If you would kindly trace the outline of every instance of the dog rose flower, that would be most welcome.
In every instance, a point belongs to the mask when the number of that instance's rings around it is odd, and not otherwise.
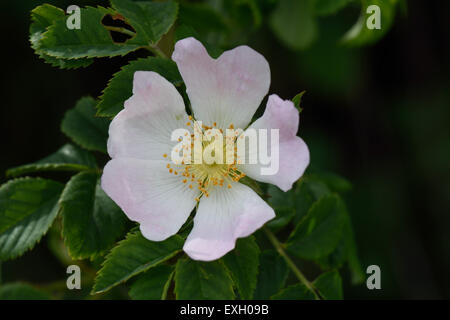
[[[194,131],[194,120],[201,121],[204,127],[200,129],[215,128],[222,130],[229,128],[246,128],[269,88],[270,82],[270,71],[268,63],[263,56],[247,46],[241,46],[225,52],[217,59],[212,59],[200,42],[192,37],[177,41],[172,58],[176,63],[185,83],[193,114],[187,115],[182,97],[171,83],[155,72],[139,71],[134,74],[133,94],[125,103],[124,108],[112,121],[109,129],[108,152],[112,159],[105,166],[102,177],[102,188],[122,209],[130,220],[139,222],[142,235],[151,241],[161,241],[177,233],[197,205],[193,228],[182,249],[193,259],[207,261],[218,259],[233,249],[237,238],[248,236],[274,217],[274,210],[250,188],[238,181],[245,175],[255,180],[273,184],[286,191],[301,177],[309,162],[309,151],[302,139],[296,136],[299,122],[299,114],[291,101],[281,99],[276,95],[270,95],[263,115],[247,128],[262,129],[279,129],[279,171],[272,175],[261,175],[261,164],[194,164],[174,164],[170,158],[174,143],[171,139],[172,132],[179,128],[187,128],[190,133]]]

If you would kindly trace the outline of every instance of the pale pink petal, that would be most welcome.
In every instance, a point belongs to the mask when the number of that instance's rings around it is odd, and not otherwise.
[[[199,41],[191,37],[181,40],[176,43],[172,58],[177,64],[180,72],[186,85],[187,91],[196,119],[202,120],[203,124],[211,126],[216,121],[218,128],[227,128],[231,123],[236,128],[245,128],[248,124],[262,100],[267,93],[270,85],[270,69],[267,61],[263,56],[247,46],[240,46],[225,52],[217,59],[212,59]]]
[[[172,148],[177,143],[170,141],[172,130],[179,128],[187,128],[186,124],[188,120],[182,97],[171,83],[155,72],[139,71],[134,73],[133,92],[133,96],[125,102],[125,107],[112,121],[109,129],[108,150],[109,155],[113,158],[125,157],[138,159],[161,160],[164,154],[170,156]]]
[[[186,241],[183,249],[192,259],[206,261],[210,261],[218,259],[233,249],[237,238],[246,237],[253,233],[268,221],[275,217],[274,210],[250,188],[240,183],[233,182],[231,190],[225,187],[217,187],[211,190],[209,197],[202,197],[194,219],[194,226]]]
[[[276,95],[270,95],[268,101],[267,106],[263,115],[252,124],[249,128],[258,129],[268,129],[268,136],[270,136],[270,129],[279,129],[279,168],[277,173],[273,175],[261,175],[261,169],[262,165],[258,162],[258,164],[247,164],[239,165],[239,169],[243,171],[247,176],[258,181],[273,184],[279,187],[282,191],[287,191],[292,188],[293,183],[299,179],[303,174],[309,163],[310,158],[308,147],[300,137],[296,136],[299,124],[299,114],[293,103],[288,100],[282,100]],[[271,153],[270,143],[268,143],[268,152]]]
[[[139,222],[142,233],[148,240],[161,241],[175,234],[186,220],[196,204],[195,199],[200,192],[194,188],[189,190],[188,184],[182,183],[184,176],[169,174],[165,161],[153,161],[128,158],[111,159],[105,166],[101,181],[101,185],[104,191],[114,200],[130,219]]]

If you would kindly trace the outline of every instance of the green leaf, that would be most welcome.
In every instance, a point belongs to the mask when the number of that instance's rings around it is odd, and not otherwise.
[[[177,17],[178,5],[174,1],[158,2],[135,2],[128,0],[111,0],[111,4],[114,9],[123,16],[124,16],[126,21],[136,30],[136,37],[132,39],[128,42],[150,44],[155,45],[161,38],[165,34],[166,34],[174,23]]]
[[[59,58],[68,59],[103,57],[108,57],[127,54],[148,44],[146,43],[136,43],[133,38],[123,43],[117,43],[113,41],[109,32],[102,23],[102,19],[107,15],[115,15],[115,10],[100,7],[87,7],[81,9],[81,29],[68,29],[66,25],[66,19],[61,19],[55,20],[53,24],[48,27],[42,38],[39,42],[38,50],[48,55]]]
[[[12,168],[7,170],[6,175],[9,177],[13,177],[32,172],[47,171],[79,171],[95,169],[97,167],[95,159],[89,152],[70,144],[66,144],[54,153],[36,162]]]
[[[271,299],[276,300],[315,300],[314,294],[310,291],[307,287],[300,283],[287,287],[271,297]]]
[[[317,15],[324,16],[328,15],[333,14],[342,9],[355,0],[315,0],[315,12]]]
[[[149,269],[169,259],[181,251],[183,243],[183,239],[177,235],[173,236],[162,242],[156,242],[148,240],[142,236],[139,231],[133,231],[128,234],[126,239],[122,241],[115,247],[111,251],[106,258],[101,269],[98,273],[94,284],[93,293],[97,293],[104,292],[136,275]]]
[[[113,76],[103,93],[97,106],[97,115],[112,117],[114,116],[123,109],[124,103],[132,94],[133,79],[135,71],[153,71],[158,73],[176,86],[181,85],[182,81],[181,77],[175,63],[173,61],[166,59],[151,57],[132,61]]]
[[[268,185],[267,192],[270,196],[268,200],[269,205],[275,210],[276,214],[276,218],[267,223],[267,226],[274,230],[274,231],[278,231],[289,223],[295,215],[295,197],[294,199],[295,191],[293,188],[287,192],[284,192],[277,187],[273,185]]]
[[[44,4],[37,7],[31,11],[31,18],[32,22],[30,26],[30,42],[32,47],[37,55],[48,63],[55,67],[71,69],[72,68],[85,67],[89,65],[93,62],[93,59],[60,59],[50,56],[39,50],[40,42],[42,39],[44,34],[49,26],[55,23],[56,20],[65,20],[66,18],[64,11],[56,7],[49,4]]]
[[[297,226],[288,239],[287,251],[301,258],[314,260],[330,254],[337,246],[341,238],[343,228],[345,221],[345,209],[341,200],[336,195],[328,195],[323,197],[313,204],[305,217]]]
[[[219,300],[225,300],[234,299],[233,282],[226,268],[220,261],[206,262],[196,261],[189,259],[179,259],[176,265],[175,282],[175,292],[177,300],[202,300],[206,299]]]
[[[289,270],[285,262],[281,256],[277,252],[273,250],[266,250],[261,253],[260,258],[260,267],[258,277],[258,281],[256,289],[254,295],[254,299],[257,300],[268,299],[282,288],[284,287],[287,278],[289,273]]]
[[[354,47],[368,45],[372,44],[380,40],[392,26],[395,16],[395,11],[398,0],[361,0],[362,5],[360,17],[358,19],[355,25],[346,33],[342,39],[343,44]],[[380,13],[381,29],[369,29],[366,24],[369,17],[373,15],[373,13],[367,13],[367,8],[371,5],[377,5],[380,9]]]
[[[299,113],[302,112],[303,108],[301,107],[301,103],[303,95],[307,92],[304,90],[295,96],[292,100],[292,101],[297,109],[298,109]]]
[[[351,220],[349,215],[347,212],[346,217],[346,222],[343,231],[349,269],[350,269],[352,276],[352,284],[359,284],[363,282],[366,276],[362,268],[362,266],[358,256],[356,243],[352,226]]]
[[[287,46],[295,50],[301,50],[306,48],[315,40],[317,33],[317,27],[314,15],[314,0],[299,0],[295,1],[287,0],[280,0],[278,5],[270,17],[270,26],[279,39]]]
[[[61,195],[60,204],[63,226],[62,232],[65,244],[68,249],[70,256],[75,259],[92,258],[109,248],[125,231],[126,218],[121,210],[105,193],[101,188],[98,174],[91,172],[81,172],[70,179]]]
[[[174,272],[174,267],[167,265],[159,265],[153,268],[152,268],[141,275],[139,277],[131,286],[129,293],[130,297],[135,300],[164,300],[166,297],[168,288],[172,279]]]
[[[43,292],[36,289],[30,285],[23,283],[8,283],[0,286],[0,301],[3,300],[49,300],[50,296]]]
[[[42,237],[46,233],[56,217],[58,210],[57,202],[63,188],[62,184],[49,180],[37,178],[19,178],[8,182],[0,187],[0,260],[6,260],[14,258],[22,254],[33,247]]]
[[[239,292],[241,299],[245,299],[247,300],[252,299],[254,291],[256,287],[257,281],[259,262],[259,256],[260,250],[253,236],[242,239],[238,239],[235,249],[223,257],[223,262],[230,272]]]
[[[343,298],[342,280],[340,276],[338,271],[334,270],[320,275],[317,279],[314,280],[313,284],[320,293],[322,297],[328,300],[342,300]]]
[[[106,153],[107,149],[106,145],[108,136],[108,131],[110,120],[101,118],[95,116],[95,111],[96,101],[90,97],[84,97],[79,100],[74,108],[66,112],[61,124],[61,131],[76,143],[86,149],[104,152]]]
[[[315,199],[310,190],[307,182],[304,177],[297,183],[294,193],[295,201],[295,210],[296,212],[293,221],[295,225],[304,218],[312,205],[314,203]]]

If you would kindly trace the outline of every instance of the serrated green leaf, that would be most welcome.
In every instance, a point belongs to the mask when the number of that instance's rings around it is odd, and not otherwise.
[[[315,0],[315,12],[317,15],[324,16],[328,15],[333,14],[342,9],[352,2],[354,2],[354,0]]]
[[[307,92],[304,90],[296,95],[292,100],[292,101],[299,112],[302,112],[303,108],[301,107],[301,103],[303,95]]]
[[[66,19],[61,19],[54,21],[54,23],[48,27],[42,38],[39,42],[38,50],[48,55],[59,58],[68,59],[88,58],[101,57],[122,56],[143,47],[148,43],[136,43],[133,38],[123,43],[117,43],[113,41],[109,32],[102,23],[102,19],[107,15],[115,15],[115,10],[100,7],[87,7],[81,9],[81,29],[68,29],[66,25]]]
[[[315,40],[317,33],[317,27],[314,15],[314,0],[299,0],[295,1],[287,0],[280,0],[277,7],[273,12],[269,20],[271,28],[280,40],[287,46],[295,50],[301,50],[306,48]]]
[[[153,268],[152,268],[141,275],[138,278],[131,286],[129,293],[130,297],[135,300],[162,300],[166,298],[168,288],[172,279],[174,272],[174,266],[164,265],[159,265]]]
[[[92,258],[109,248],[125,231],[125,225],[127,220],[120,208],[109,198],[101,188],[98,174],[91,172],[81,172],[70,179],[63,191],[60,201],[60,209],[62,217],[63,228],[62,232],[65,244],[68,249],[70,256],[75,259]]]
[[[73,109],[67,111],[61,123],[61,131],[76,143],[86,149],[104,152],[106,153],[107,149],[106,145],[108,137],[108,131],[110,120],[94,116],[96,112],[95,110],[96,102],[92,97],[84,97],[79,100]]]
[[[93,59],[60,59],[50,56],[39,50],[40,42],[43,37],[44,32],[46,32],[48,27],[53,24],[57,20],[65,20],[66,17],[64,11],[56,7],[49,4],[44,4],[37,7],[31,11],[31,18],[32,22],[30,26],[30,40],[31,46],[35,51],[37,55],[51,65],[56,67],[69,69],[89,66],[93,61]]]
[[[182,80],[176,65],[173,61],[166,59],[151,57],[132,61],[113,76],[104,91],[97,106],[97,115],[102,116],[113,117],[124,107],[124,103],[132,94],[132,89],[134,73],[137,71],[153,71],[158,73],[176,86],[182,84]]]
[[[41,291],[35,288],[28,284],[22,283],[9,283],[0,286],[0,301],[3,300],[48,300],[51,298],[48,294]]]
[[[282,258],[276,251],[270,250],[266,250],[261,253],[260,258],[260,265],[258,277],[258,281],[257,286],[254,293],[254,299],[257,300],[268,299],[282,288],[284,287],[286,280],[288,276],[289,270],[285,262]]]
[[[91,170],[97,167],[95,159],[89,152],[80,148],[70,144],[66,144],[54,153],[36,162],[12,168],[7,170],[6,175],[9,177],[13,177],[32,172],[47,171],[76,171]]]
[[[136,31],[136,37],[128,42],[133,43],[156,44],[166,32],[167,33],[176,20],[178,9],[178,4],[172,1],[160,2],[135,2],[128,0],[111,0],[111,4],[114,9],[125,18],[125,19]]]
[[[104,292],[136,275],[149,269],[169,259],[179,252],[180,252],[183,245],[183,239],[177,235],[173,236],[162,242],[156,242],[148,240],[142,236],[139,231],[133,231],[128,234],[126,239],[120,242],[108,255],[101,269],[98,273],[94,284],[93,293],[97,293]]]
[[[54,181],[37,178],[19,178],[8,182],[0,187],[0,260],[6,260],[14,258],[22,254],[33,247],[42,237],[47,232],[58,212],[57,202],[64,185]]]
[[[340,276],[338,271],[334,270],[322,274],[316,279],[314,280],[313,284],[315,288],[319,291],[322,297],[328,300],[342,300],[343,298],[342,280]]]
[[[328,195],[321,198],[316,202],[312,206],[303,220],[298,224],[296,228],[291,234],[288,240],[287,247],[288,252],[305,259],[317,259],[325,256],[331,253],[337,246],[341,238],[343,227],[345,223],[345,209],[341,200],[335,195]]]
[[[271,299],[276,300],[315,300],[315,296],[314,295],[307,287],[300,283],[287,287],[271,297]]]
[[[260,250],[253,236],[242,239],[238,239],[235,249],[223,257],[223,261],[225,265],[229,270],[240,295],[241,299],[247,300],[252,299],[254,291],[256,287],[257,281],[259,262],[259,256]]]
[[[368,45],[372,44],[380,40],[392,26],[395,16],[396,5],[398,1],[396,0],[361,0],[361,13],[356,23],[342,38],[342,43],[345,45],[354,47]],[[367,8],[371,5],[377,5],[380,9],[380,18],[381,24],[380,29],[371,29],[367,28],[367,19],[374,13],[367,13]]]
[[[225,300],[234,299],[233,282],[226,268],[220,261],[206,262],[196,261],[189,259],[179,259],[176,266],[175,281],[175,292],[177,300],[202,300],[206,299],[219,300]]]

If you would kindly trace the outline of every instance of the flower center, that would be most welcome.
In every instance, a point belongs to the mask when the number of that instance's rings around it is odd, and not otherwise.
[[[166,165],[169,173],[180,177],[180,183],[187,184],[189,189],[198,188],[201,194],[195,200],[198,202],[203,195],[209,198],[209,193],[213,187],[221,187],[232,188],[231,182],[237,182],[246,175],[239,171],[236,166],[241,161],[237,160],[236,136],[229,136],[223,137],[214,136],[209,139],[202,139],[206,132],[216,126],[215,122],[212,127],[202,126],[202,128],[194,127],[194,133],[196,130],[199,135],[191,134],[191,148],[190,161],[182,161],[180,165],[171,163]],[[210,154],[213,158],[212,161],[205,161],[204,151],[210,149]],[[195,148],[195,140],[200,138],[202,148],[199,149]],[[204,160],[197,164],[195,160],[200,151]],[[223,152],[219,157],[220,161],[215,160],[218,152]],[[186,124],[189,127],[192,123],[192,116]],[[226,154],[230,152],[233,156],[228,159]],[[230,124],[229,129],[234,129],[233,124]],[[190,162],[190,164],[185,164],[185,162]],[[224,139],[220,142],[218,139]],[[166,158],[167,154],[162,156]]]

